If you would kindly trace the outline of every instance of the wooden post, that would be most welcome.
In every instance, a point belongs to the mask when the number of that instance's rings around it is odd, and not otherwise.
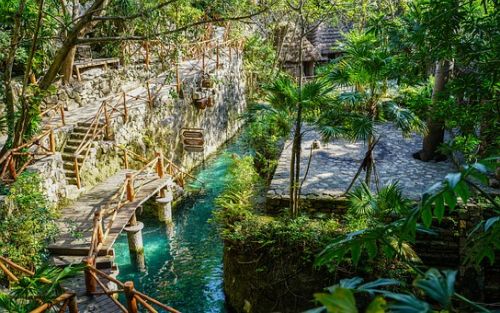
[[[110,139],[110,118],[109,113],[107,109],[107,103],[108,102],[104,101],[104,108],[105,126],[105,135],[106,139]]]
[[[62,105],[60,105],[60,114],[63,127],[64,126],[66,125],[65,120],[64,106]]]
[[[138,313],[138,309],[137,302],[135,298],[134,289],[134,285],[133,281],[128,281],[124,283],[124,291],[127,303],[127,308],[129,313]]]
[[[97,230],[97,237],[98,243],[102,243],[104,239],[104,234],[102,226],[102,215],[101,210],[99,210],[95,212],[94,217],[94,228],[95,226]]]
[[[150,54],[149,45],[149,41],[145,41],[144,45],[146,54],[145,59],[145,64],[147,68],[149,68],[150,60]]]
[[[69,299],[69,303],[68,307],[69,313],[78,313],[78,307],[77,302],[76,295],[74,295]]]
[[[229,53],[229,63],[232,63],[232,48],[230,44],[228,45]]]
[[[179,69],[179,62],[176,62],[175,70],[176,74],[176,88],[177,94],[180,98],[181,88],[181,83]]]
[[[153,107],[152,103],[152,99],[150,89],[150,84],[148,80],[146,83],[146,84],[148,100],[148,104],[150,109]]]
[[[126,103],[126,94],[124,90],[123,95],[123,107],[124,113],[123,111],[124,117],[124,122],[125,124],[128,120],[128,109]]]
[[[135,193],[133,183],[133,173],[127,173],[126,176],[127,183],[126,187],[127,195],[127,200],[129,201],[133,201],[135,198]]]
[[[217,41],[216,50],[216,69],[220,68],[219,67],[219,44]]]
[[[92,270],[89,268],[94,265],[95,261],[94,257],[90,256],[85,258],[83,262],[86,267],[84,272],[85,282],[86,292],[89,296],[96,292],[97,287],[97,283],[95,279],[92,274]]]
[[[13,179],[16,180],[17,176],[16,168],[15,167],[15,160],[13,154],[9,161],[9,165],[8,163],[10,173]]]
[[[79,172],[79,167],[78,158],[75,154],[74,159],[74,169],[76,180],[77,186],[79,190],[81,188],[81,184]]]
[[[53,129],[51,126],[49,135],[50,149],[51,153],[55,153],[56,151],[56,147],[54,133]]]
[[[205,73],[205,47],[203,43],[202,50],[202,75],[206,74]]]
[[[164,163],[163,156],[162,152],[157,152],[156,155],[157,159],[158,158],[156,166],[157,173],[160,178],[163,178],[164,176]]]
[[[124,150],[124,163],[125,169],[129,169],[128,151],[126,150]]]

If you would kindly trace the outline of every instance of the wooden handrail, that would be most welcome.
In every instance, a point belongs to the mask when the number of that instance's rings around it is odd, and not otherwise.
[[[42,304],[38,307],[29,313],[39,313],[46,312],[53,307],[58,304],[62,303],[62,308],[68,308],[69,313],[78,313],[78,309],[76,301],[76,295],[72,292],[65,291],[65,292],[52,301]],[[26,275],[34,277],[35,273],[15,263],[6,257],[0,256],[0,268],[7,276],[10,281],[17,282],[19,281],[19,278],[12,273],[7,267],[4,263],[5,263],[14,269]],[[44,277],[40,277],[38,280],[42,283],[51,285],[52,281]]]

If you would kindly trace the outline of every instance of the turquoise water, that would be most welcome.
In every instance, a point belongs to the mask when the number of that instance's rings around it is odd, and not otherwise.
[[[174,225],[170,228],[153,217],[137,216],[145,225],[143,231],[146,265],[146,270],[142,272],[138,271],[129,254],[126,234],[123,233],[115,244],[116,260],[120,270],[118,278],[122,281],[133,280],[137,289],[184,313],[213,312],[213,313],[226,312],[224,305],[222,256],[223,252],[223,244],[217,233],[214,225],[208,222],[214,209],[214,200],[223,190],[228,179],[227,174],[228,167],[231,161],[231,154],[243,154],[240,143],[236,142],[228,145],[225,149],[214,158],[206,162],[205,167],[197,171],[195,175],[201,182],[192,182],[186,189],[194,191],[193,196],[176,206],[173,212]]]

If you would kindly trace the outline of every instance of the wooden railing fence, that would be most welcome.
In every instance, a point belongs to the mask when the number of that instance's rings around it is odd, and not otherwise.
[[[75,293],[66,291],[64,291],[61,295],[54,299],[49,302],[44,303],[29,313],[35,313],[52,312],[52,309],[56,308],[60,312],[78,313],[78,308]],[[14,282],[18,282],[19,278],[9,269],[9,266],[12,270],[16,270],[24,275],[33,276],[36,274],[35,273],[21,266],[2,256],[0,256],[0,268],[5,274],[9,281]],[[49,284],[53,282],[43,277],[38,280],[42,283]]]
[[[54,130],[52,127],[47,129],[27,142],[15,148],[8,151],[0,160],[0,165],[1,169],[0,178],[4,183],[10,180],[15,180],[31,163],[37,157],[42,157],[55,154],[56,150],[56,146]],[[6,177],[8,173],[10,176]]]
[[[89,155],[92,142],[101,136],[110,137],[112,120],[119,114],[126,123],[129,118],[129,99],[147,101],[149,107],[152,108],[163,87],[175,87],[178,95],[180,96],[183,82],[179,67],[184,59],[197,59],[201,58],[202,62],[200,70],[202,74],[206,73],[207,59],[215,59],[215,67],[220,68],[222,56],[226,57],[231,61],[234,46],[239,50],[243,41],[231,39],[227,40],[223,39],[223,43],[218,39],[213,39],[181,45],[181,49],[185,51],[185,56],[175,63],[175,84],[155,84],[153,89],[150,81],[145,82],[146,96],[133,95],[123,92],[121,96],[105,99],[101,104],[94,117],[88,120],[90,126],[74,154],[73,163],[73,170],[75,174],[77,187],[81,189],[81,169]],[[7,152],[0,160],[0,180],[4,181],[15,180],[20,173],[38,156],[47,156],[55,153],[54,129],[50,128],[24,144]],[[62,126],[66,124],[64,113],[64,108],[61,103],[47,109],[41,113],[43,117],[53,111],[60,114]],[[175,172],[175,165],[169,164],[170,171]],[[48,147],[44,144],[48,140]],[[7,179],[6,174],[11,176]],[[162,45],[155,42],[155,45]]]

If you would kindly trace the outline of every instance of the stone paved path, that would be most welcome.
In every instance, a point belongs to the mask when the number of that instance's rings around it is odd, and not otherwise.
[[[421,149],[422,137],[418,135],[413,135],[408,138],[404,138],[399,130],[390,124],[376,126],[377,135],[382,136],[375,150],[375,161],[382,185],[392,182],[398,181],[406,196],[413,199],[419,199],[421,193],[433,184],[442,180],[447,173],[456,171],[450,161],[440,162],[422,162],[414,159],[411,154]],[[366,146],[361,142],[350,142],[343,140],[336,140],[332,143],[322,144],[320,149],[314,150],[309,173],[303,185],[301,197],[308,199],[335,199],[343,194],[357,171],[366,151]],[[288,199],[289,165],[291,154],[291,141],[288,140],[280,158],[279,163],[267,195],[267,199]],[[304,135],[302,148],[301,167],[301,176],[305,172],[312,142],[321,138],[316,131],[310,129]],[[358,181],[365,178],[363,171]]]

